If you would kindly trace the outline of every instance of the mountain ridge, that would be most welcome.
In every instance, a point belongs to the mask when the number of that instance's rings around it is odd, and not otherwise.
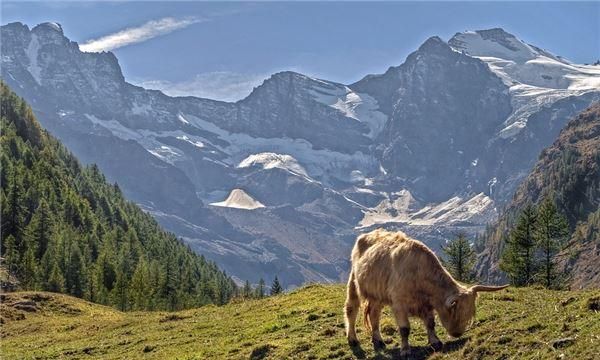
[[[183,236],[196,250],[204,249],[206,257],[227,264],[226,271],[235,275],[249,272],[269,280],[278,273],[285,286],[295,286],[307,281],[340,281],[348,267],[348,253],[366,212],[384,211],[389,222],[377,225],[402,229],[437,248],[455,231],[480,232],[495,216],[495,211],[488,211],[487,200],[480,202],[483,216],[474,216],[466,223],[449,219],[453,225],[409,224],[402,219],[413,217],[421,209],[410,209],[406,216],[396,216],[398,209],[391,205],[400,191],[407,191],[425,207],[435,208],[458,196],[463,200],[449,203],[464,204],[481,193],[492,201],[491,207],[502,206],[533,164],[540,150],[554,139],[568,118],[600,96],[598,89],[544,89],[538,94],[506,81],[512,73],[503,68],[505,79],[493,63],[457,52],[440,38],[430,38],[403,63],[380,75],[368,76],[354,84],[345,85],[291,72],[275,73],[245,99],[232,103],[193,97],[171,97],[128,84],[122,77],[113,53],[79,53],[71,41],[62,46],[41,44],[36,58],[41,84],[37,83],[28,69],[31,59],[25,54],[32,35],[21,25],[2,26],[2,36],[15,41],[2,42],[2,78],[29,100],[48,128],[85,162],[96,162],[112,181],[118,181],[125,194],[153,214],[164,226]],[[262,217],[251,216],[256,223],[245,222],[234,209],[212,207],[208,204],[221,201],[236,187],[260,198]],[[259,158],[266,153],[278,154],[305,170],[302,174],[276,166],[239,166],[250,157]],[[283,240],[285,236],[310,245],[309,250]],[[439,82],[432,74],[444,73],[447,81]],[[282,232],[287,227],[294,235]],[[586,80],[595,81],[593,73]]]

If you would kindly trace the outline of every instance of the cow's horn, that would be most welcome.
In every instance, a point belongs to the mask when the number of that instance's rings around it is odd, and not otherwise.
[[[477,285],[471,287],[471,291],[474,292],[489,292],[498,291],[503,289],[509,286],[509,284],[505,284],[507,285],[497,286]]]

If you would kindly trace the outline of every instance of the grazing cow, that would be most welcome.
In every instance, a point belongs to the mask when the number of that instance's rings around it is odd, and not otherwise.
[[[385,347],[379,329],[380,315],[383,306],[390,305],[401,335],[401,352],[406,355],[410,350],[408,339],[410,331],[409,324],[409,316],[415,316],[421,318],[427,330],[429,344],[438,351],[443,345],[435,333],[434,310],[437,312],[442,324],[451,336],[460,337],[465,331],[475,314],[475,301],[479,291],[499,291],[507,286],[490,286],[476,285],[469,288],[458,283],[443,267],[435,254],[425,245],[419,241],[411,239],[401,232],[390,232],[379,229],[358,237],[351,255],[352,267],[348,283],[345,307],[345,321],[347,338],[351,346],[359,345],[355,330],[355,324],[361,302],[365,303],[364,315],[366,327],[371,329],[373,344],[376,350]]]

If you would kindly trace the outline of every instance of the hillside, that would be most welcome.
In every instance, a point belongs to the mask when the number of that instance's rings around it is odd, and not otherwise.
[[[234,303],[219,307],[212,306],[172,313],[158,312],[122,312],[67,296],[48,293],[16,293],[3,295],[0,311],[3,323],[1,332],[3,359],[45,358],[160,359],[170,358],[187,359],[281,359],[285,358],[330,359],[371,358],[375,355],[363,327],[359,325],[359,338],[362,342],[362,349],[349,349],[344,335],[342,309],[345,293],[342,285],[312,285],[287,294],[265,299]],[[443,359],[517,358],[524,359],[541,358],[592,359],[600,350],[600,291],[561,292],[526,288],[509,288],[501,293],[481,295],[474,326],[462,338],[448,342],[442,352],[433,354],[426,347],[426,334],[421,324],[414,321],[411,339],[417,358]],[[383,318],[382,327],[388,350],[381,353],[378,359],[386,359],[398,356],[398,334],[387,309]],[[446,334],[440,333],[442,340],[448,341]]]
[[[63,292],[99,303],[113,305],[123,310],[136,309],[179,309],[193,307],[208,303],[225,303],[235,290],[234,282],[214,264],[197,255],[172,234],[165,232],[152,217],[124,198],[118,185],[110,185],[96,165],[85,167],[58,141],[41,128],[28,104],[11,91],[4,83],[0,83],[1,107],[0,202],[2,210],[1,236],[2,240],[2,287],[13,287],[5,283],[10,274],[17,278],[22,289]]]
[[[565,248],[560,255],[560,264],[562,271],[570,274],[570,286],[576,288],[593,286],[600,287],[600,269],[597,264],[600,259],[600,236],[598,230],[600,226],[600,103],[596,103],[568,123],[555,142],[541,153],[538,161],[531,172],[519,187],[498,223],[487,235],[487,247],[480,258],[479,271],[481,276],[491,281],[503,277],[498,268],[498,262],[502,249],[502,237],[506,235],[517,214],[528,204],[537,204],[547,197],[551,197],[556,203],[558,208],[567,218],[572,234]]]

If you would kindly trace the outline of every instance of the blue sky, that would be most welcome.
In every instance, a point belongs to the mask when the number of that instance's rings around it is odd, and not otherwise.
[[[101,39],[88,45],[92,49],[113,46],[128,81],[180,95],[185,93],[228,100],[242,97],[274,71],[292,70],[343,83],[351,83],[370,73],[381,73],[391,66],[398,65],[428,37],[437,35],[446,40],[459,31],[501,27],[527,42],[580,63],[592,62],[600,57],[600,2],[399,2],[395,3],[353,2],[224,3],[204,2],[2,2],[1,24],[18,20],[31,26],[44,21],[59,21],[69,39],[82,43]]]

